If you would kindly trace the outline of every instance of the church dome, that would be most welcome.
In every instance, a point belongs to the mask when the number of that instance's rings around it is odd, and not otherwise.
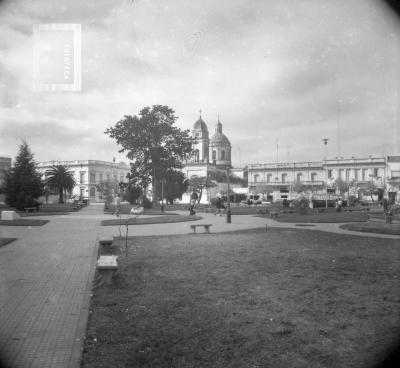
[[[208,129],[206,124],[201,117],[194,123],[193,130],[199,131],[206,132],[208,133]]]
[[[222,133],[216,133],[212,136],[211,141],[212,143],[218,145],[226,145],[230,146],[230,143],[227,137]]]
[[[219,145],[230,146],[230,143],[228,139],[222,132],[222,125],[220,121],[218,119],[215,132],[211,139],[211,144],[214,145]]]

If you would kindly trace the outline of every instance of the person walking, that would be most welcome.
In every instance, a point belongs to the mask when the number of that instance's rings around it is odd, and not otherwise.
[[[223,211],[225,207],[224,206],[223,200],[221,196],[222,195],[217,195],[217,196],[216,204],[217,210],[214,215],[220,214],[218,215],[222,216]]]
[[[194,190],[191,195],[190,201],[189,212],[190,215],[195,215],[196,212],[194,210],[195,205],[197,200],[198,200],[198,195]]]
[[[115,201],[115,212],[118,217],[120,215],[121,201],[120,194],[118,193],[116,198]]]

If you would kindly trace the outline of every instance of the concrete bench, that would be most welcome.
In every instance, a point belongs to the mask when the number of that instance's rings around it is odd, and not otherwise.
[[[270,212],[270,217],[273,218],[277,218],[279,213],[277,212]]]
[[[196,228],[199,227],[204,227],[206,233],[210,233],[210,227],[213,225],[211,224],[192,224],[194,225],[190,225],[190,228],[194,231],[192,232],[196,233]]]
[[[20,215],[15,211],[1,211],[1,220],[13,220],[20,219]]]
[[[110,255],[106,256],[100,256],[100,257],[97,262],[97,268],[105,284],[109,285],[112,284],[112,280],[113,276],[117,270],[118,268],[118,263],[117,261],[118,257],[113,255]]]
[[[35,207],[28,207],[24,208],[24,209],[26,213],[32,212],[36,212],[37,210],[37,208]]]
[[[105,238],[100,238],[99,240],[99,244],[101,252],[102,253],[109,253],[113,242],[113,239]]]

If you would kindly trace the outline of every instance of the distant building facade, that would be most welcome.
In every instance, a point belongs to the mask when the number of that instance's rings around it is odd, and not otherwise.
[[[56,161],[40,162],[38,165],[38,169],[41,174],[43,179],[46,179],[46,171],[50,169],[52,166],[59,165],[67,166],[73,173],[77,184],[72,193],[74,196],[78,196],[82,198],[88,198],[92,201],[102,201],[101,194],[96,190],[96,185],[102,182],[128,182],[127,175],[130,171],[130,166],[122,162],[118,163],[95,160],[77,160],[75,161]]]
[[[399,192],[400,178],[400,156],[389,156],[385,157],[352,158],[348,159],[340,158],[319,161],[279,163],[257,164],[248,164],[248,182],[250,191],[270,193],[275,199],[286,198],[295,184],[300,183],[308,190],[314,193],[326,193],[326,188],[332,188],[336,179],[340,178],[347,183],[354,183],[360,188],[365,187],[369,182],[373,182],[377,188],[382,189],[383,192]]]

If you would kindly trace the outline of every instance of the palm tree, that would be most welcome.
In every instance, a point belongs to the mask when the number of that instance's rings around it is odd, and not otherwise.
[[[64,191],[67,191],[71,193],[76,184],[76,180],[75,180],[73,171],[70,171],[67,166],[59,165],[54,165],[50,169],[46,171],[47,177],[47,181],[46,183],[50,189],[59,191],[59,203],[64,203],[63,196]]]

